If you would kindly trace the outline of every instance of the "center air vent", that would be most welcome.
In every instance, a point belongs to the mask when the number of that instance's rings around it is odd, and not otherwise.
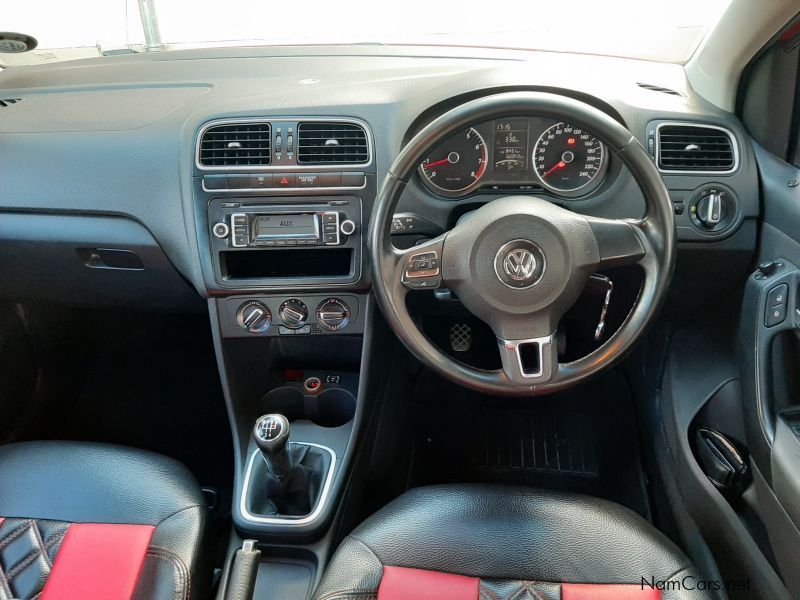
[[[297,159],[299,164],[306,165],[338,165],[345,164],[349,165],[364,164],[369,162],[369,147],[365,129],[360,125],[354,123],[338,122],[305,122],[298,125],[298,142]]]
[[[662,171],[715,172],[730,172],[736,168],[737,154],[733,135],[726,130],[711,126],[675,124],[662,124],[657,131],[658,165]]]
[[[235,123],[213,126],[205,130],[201,139],[199,151],[199,162],[202,166],[211,167],[240,166],[263,166],[270,165],[271,159],[271,128],[269,123]]]
[[[0,107],[6,107],[10,106],[19,102],[21,102],[22,98],[0,98]]]

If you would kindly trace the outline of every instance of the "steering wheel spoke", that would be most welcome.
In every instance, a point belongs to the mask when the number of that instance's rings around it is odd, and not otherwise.
[[[445,238],[447,234],[445,233],[433,239],[403,251],[395,250],[396,271],[405,290],[425,290],[439,288],[443,283],[442,271],[442,258]]]
[[[558,368],[557,349],[555,338],[555,333],[548,336],[522,340],[507,340],[497,337],[502,363],[503,371],[511,383],[522,386],[538,385],[552,379],[556,373]]]
[[[639,221],[610,219],[586,216],[593,232],[599,249],[600,261],[597,265],[599,269],[637,264],[646,256],[646,240],[641,229],[643,222]]]

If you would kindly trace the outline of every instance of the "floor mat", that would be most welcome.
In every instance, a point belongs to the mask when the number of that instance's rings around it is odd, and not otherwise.
[[[626,380],[614,371],[595,379],[589,384],[551,396],[528,399],[514,399],[490,397],[466,390],[425,371],[418,382],[414,396],[415,432],[409,481],[410,486],[449,482],[490,482],[528,485],[588,494],[609,499],[627,506],[648,519],[650,514],[643,471],[639,457],[638,440],[632,402]]]

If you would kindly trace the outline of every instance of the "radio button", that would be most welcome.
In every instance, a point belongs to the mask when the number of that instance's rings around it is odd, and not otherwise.
[[[206,190],[214,190],[227,189],[227,180],[226,176],[222,175],[223,176],[205,176],[203,179],[203,185]]]
[[[271,188],[273,184],[273,178],[272,174],[260,174],[258,175],[251,175],[249,187],[254,189],[258,189]]]
[[[246,226],[247,222],[247,216],[242,213],[232,215],[231,220],[234,227],[241,226]]]
[[[333,212],[329,212],[327,213],[323,213],[323,224],[334,224],[338,223],[338,214]]]
[[[342,175],[339,171],[335,173],[320,173],[319,178],[319,187],[342,187]]]
[[[338,233],[323,233],[324,236],[323,240],[325,244],[334,245],[338,244]]]
[[[229,226],[223,222],[218,222],[213,226],[212,231],[214,236],[220,239],[224,239],[228,237],[230,230]]]
[[[248,189],[250,186],[250,175],[228,175],[227,178],[227,185],[228,189]]]
[[[274,174],[273,179],[273,188],[292,188],[296,187],[296,174]]]
[[[362,172],[346,172],[342,174],[342,187],[357,187],[359,188],[365,186],[365,174]]]
[[[311,187],[319,187],[319,174],[315,173],[301,173],[297,175],[297,186],[302,188]]]
[[[354,234],[356,230],[356,226],[355,222],[349,219],[347,219],[341,222],[340,229],[341,233],[345,235],[350,236]]]

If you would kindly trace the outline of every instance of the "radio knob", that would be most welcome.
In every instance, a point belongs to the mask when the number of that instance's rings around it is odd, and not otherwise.
[[[330,298],[323,301],[318,307],[316,312],[317,320],[321,326],[330,331],[337,331],[342,329],[349,323],[351,315],[349,307],[341,300],[337,298]]]
[[[308,309],[306,304],[300,300],[296,299],[290,299],[283,302],[279,308],[279,315],[285,326],[291,329],[299,329],[304,325],[308,317]]]
[[[241,328],[250,333],[256,334],[265,333],[269,328],[271,324],[272,316],[268,307],[263,303],[259,301],[250,301],[241,305],[237,312],[237,321]]]
[[[347,236],[353,235],[356,230],[356,225],[354,221],[349,219],[342,221],[340,225],[340,229],[341,233]]]
[[[224,239],[228,237],[230,230],[229,226],[224,222],[219,222],[213,225],[212,231],[214,236],[220,239]]]

